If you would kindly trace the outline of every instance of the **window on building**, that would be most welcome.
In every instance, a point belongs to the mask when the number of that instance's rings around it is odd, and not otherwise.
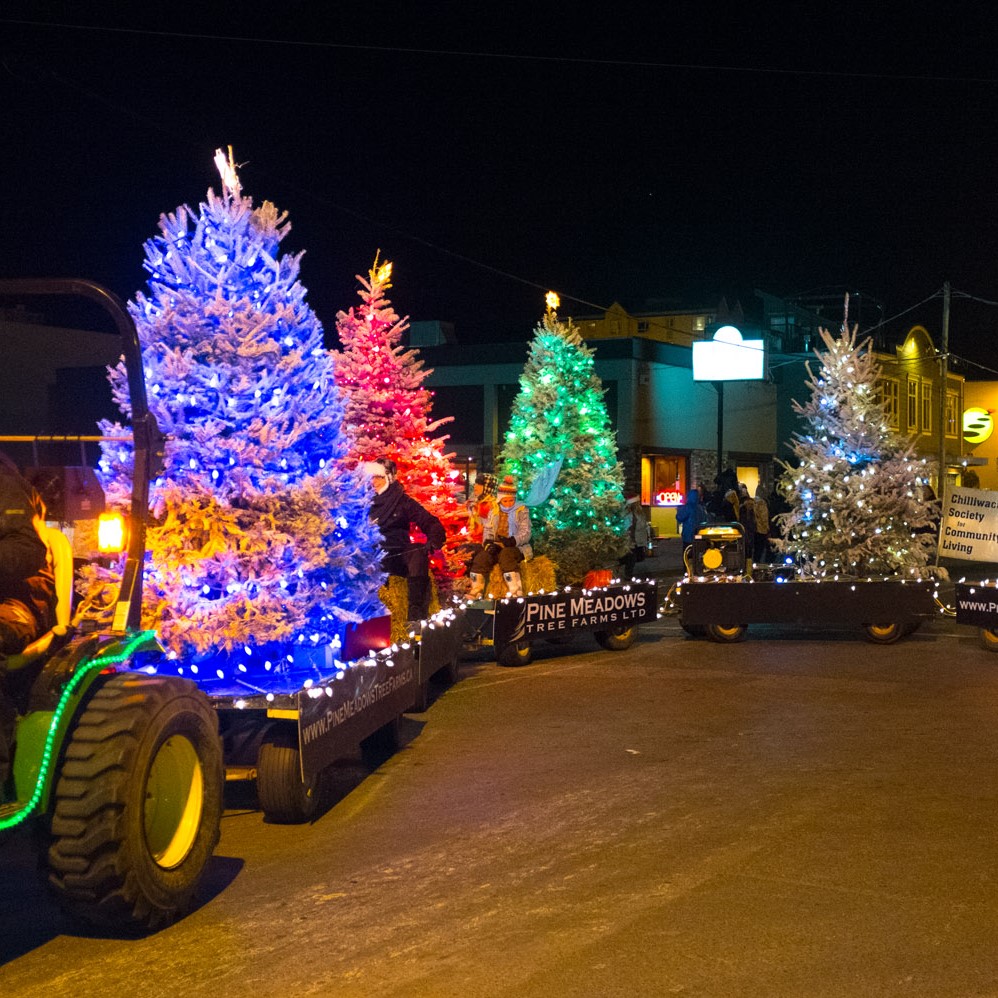
[[[946,436],[955,437],[958,435],[958,425],[959,395],[947,391],[946,398],[945,414],[946,412],[945,431]]]
[[[922,411],[921,426],[921,430],[923,434],[931,434],[934,420],[933,419],[933,395],[931,383],[923,382],[921,385],[921,407]]]
[[[878,397],[884,407],[890,425],[894,428],[899,428],[899,382],[895,379],[883,378],[878,385]]]
[[[654,506],[680,506],[685,499],[688,477],[688,458],[683,455],[651,455],[642,457],[641,495],[642,504]]]
[[[649,329],[649,321],[638,321],[637,325],[637,329],[638,333],[646,333]]]
[[[697,332],[703,332],[706,327],[706,316],[699,315],[694,317],[693,322],[693,329]]]
[[[918,390],[919,386],[917,381],[911,377],[907,381],[907,432],[916,432],[918,428],[919,405]]]

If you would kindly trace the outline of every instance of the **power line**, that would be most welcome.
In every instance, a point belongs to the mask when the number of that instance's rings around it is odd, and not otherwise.
[[[998,79],[985,77],[849,71],[826,69],[788,69],[769,66],[742,66],[721,64],[664,62],[652,60],[596,58],[592,57],[393,46],[364,45],[335,42],[155,30],[151,29],[0,18],[0,23],[17,26],[182,40],[195,40],[301,48],[430,56],[435,58],[488,59],[500,61],[546,63],[614,68],[632,68],[713,73],[912,82],[996,84]]]

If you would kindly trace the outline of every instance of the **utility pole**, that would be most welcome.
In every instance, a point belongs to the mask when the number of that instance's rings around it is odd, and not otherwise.
[[[946,454],[945,450],[947,399],[948,355],[949,324],[950,316],[950,284],[947,280],[943,286],[943,308],[941,342],[940,365],[941,376],[940,384],[939,421],[939,445],[937,489],[938,498],[942,504],[945,500],[946,472]]]
[[[717,467],[717,479],[719,483],[722,469],[724,406],[724,381],[715,381],[714,384],[717,394],[717,451],[716,455]]]

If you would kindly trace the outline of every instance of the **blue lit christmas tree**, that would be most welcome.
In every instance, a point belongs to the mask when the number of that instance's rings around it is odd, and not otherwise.
[[[561,321],[556,314],[557,297],[549,294],[547,311],[534,333],[501,454],[502,474],[512,474],[519,484],[521,500],[533,484],[561,460],[561,468],[547,497],[531,509],[534,553],[547,555],[556,563],[559,582],[572,584],[581,581],[590,569],[613,567],[628,545],[623,490],[623,471],[618,459],[616,442],[604,400],[604,390],[594,365],[594,352],[586,346],[574,324]]]
[[[848,312],[839,337],[820,329],[824,349],[815,349],[821,367],[815,372],[807,365],[810,400],[804,404],[794,402],[795,412],[804,419],[805,429],[793,435],[792,447],[796,463],[785,463],[777,487],[791,508],[775,519],[785,538],[776,546],[796,558],[803,573],[812,577],[922,575],[936,544],[934,517],[938,512],[937,502],[922,502],[920,482],[927,478],[926,462],[915,455],[912,444],[893,429],[877,386],[880,368],[868,342],[856,344],[857,327],[848,328]]]
[[[231,153],[215,155],[222,178],[222,196],[210,189],[197,214],[185,205],[160,219],[160,235],[144,244],[149,291],[129,303],[143,350],[150,409],[167,437],[165,472],[152,485],[143,619],[158,631],[172,652],[190,662],[284,645],[328,646],[348,623],[382,612],[376,593],[383,578],[377,566],[380,539],[368,518],[369,492],[357,473],[343,466],[348,444],[341,432],[343,406],[335,386],[334,362],[323,346],[323,330],[298,279],[300,255],[281,255],[278,248],[291,226],[269,201],[257,207],[243,195]],[[126,445],[105,443],[99,470],[110,499],[121,504],[130,490],[131,452]],[[115,398],[124,415],[130,414],[124,369],[109,372]],[[102,433],[116,434],[118,425],[103,424]]]

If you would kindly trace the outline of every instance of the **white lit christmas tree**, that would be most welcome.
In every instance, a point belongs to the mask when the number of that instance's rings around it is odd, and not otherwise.
[[[557,297],[549,293],[547,309],[531,343],[501,454],[502,474],[512,474],[519,484],[521,500],[535,481],[560,460],[562,464],[547,499],[531,509],[534,554],[545,554],[556,563],[559,582],[571,584],[581,581],[590,569],[613,567],[628,545],[623,490],[623,472],[604,399],[604,390],[594,365],[594,352],[586,346],[574,324],[560,320],[556,314]]]
[[[240,658],[288,644],[316,647],[334,643],[345,624],[383,612],[377,598],[379,536],[368,518],[369,494],[356,472],[344,468],[348,444],[340,429],[344,410],[335,386],[334,362],[323,346],[323,330],[298,279],[300,255],[280,255],[279,246],[291,227],[270,201],[257,207],[242,193],[231,153],[215,155],[222,178],[222,196],[210,189],[197,214],[185,205],[160,218],[160,235],[144,244],[149,291],[128,304],[142,345],[150,409],[167,436],[165,472],[151,484],[151,518],[145,579],[144,624],[156,629],[174,654],[191,663],[238,651]],[[99,470],[110,499],[121,504],[130,490],[131,447],[105,442]],[[130,414],[124,369],[109,372],[115,398],[124,415]],[[102,424],[104,434],[117,433],[118,425]]]
[[[912,444],[893,429],[877,386],[880,368],[867,340],[857,346],[855,326],[848,330],[848,312],[839,337],[820,329],[824,349],[815,349],[821,367],[815,372],[807,365],[810,401],[793,406],[807,428],[794,434],[792,445],[797,464],[787,464],[776,486],[792,508],[775,519],[784,536],[778,547],[796,558],[804,574],[817,577],[922,576],[936,545],[933,524],[937,503],[922,503],[920,485],[927,475],[926,463],[915,455]]]
[[[458,550],[468,517],[456,498],[460,487],[460,473],[452,463],[454,455],[446,452],[447,435],[437,435],[438,429],[454,418],[431,419],[432,393],[423,383],[432,371],[425,368],[417,350],[401,344],[409,322],[397,315],[386,295],[391,283],[392,264],[376,260],[366,279],[358,275],[360,305],[337,314],[337,332],[343,349],[336,353],[336,381],[342,392],[345,407],[344,428],[350,442],[348,461],[353,465],[388,455],[397,465],[399,481],[408,494],[441,521],[449,538],[444,549],[445,564],[432,566],[439,585],[465,571]]]

